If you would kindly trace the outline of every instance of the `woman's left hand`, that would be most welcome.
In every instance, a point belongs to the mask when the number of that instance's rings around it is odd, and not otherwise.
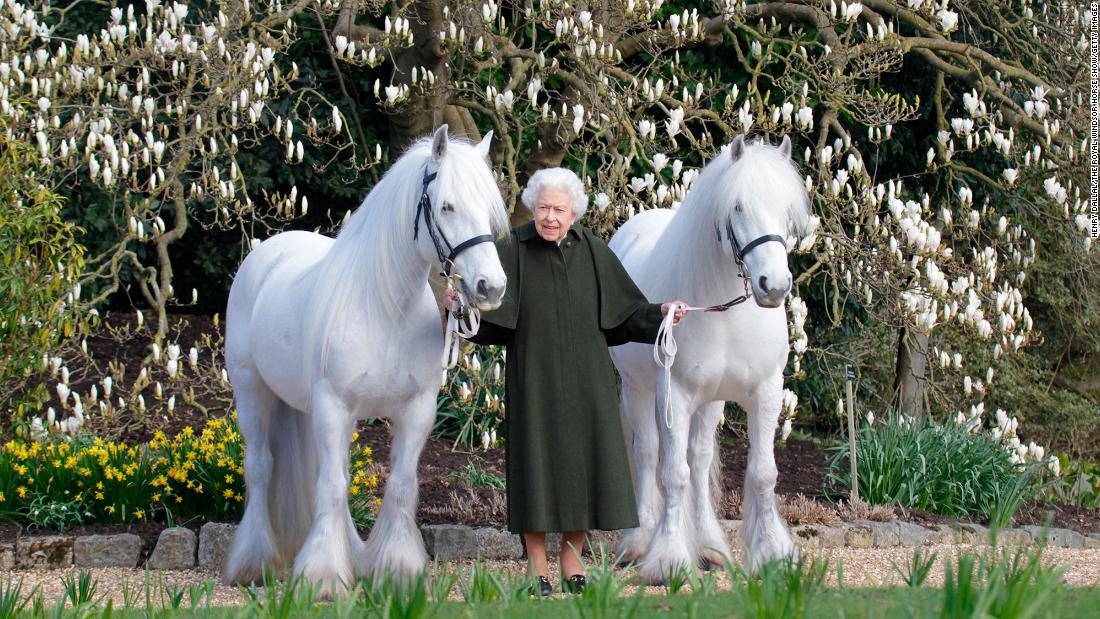
[[[664,303],[661,307],[662,316],[667,316],[670,311],[674,311],[673,324],[678,324],[687,313],[687,309],[688,305],[684,302],[678,300],[668,303]]]
[[[445,292],[443,303],[444,308],[448,311],[452,311],[456,301],[459,301],[459,293],[454,287],[448,287]]]

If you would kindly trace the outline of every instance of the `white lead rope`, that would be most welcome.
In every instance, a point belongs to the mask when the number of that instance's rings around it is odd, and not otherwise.
[[[480,310],[471,306],[466,306],[463,302],[461,307],[465,307],[464,312],[465,320],[458,319],[453,311],[448,312],[445,340],[442,363],[444,372],[455,367],[458,361],[460,346],[460,338],[467,339],[475,335],[478,331],[480,323]]]
[[[454,273],[448,280],[448,289],[454,289],[458,295],[458,299],[454,302],[452,310],[447,312],[447,323],[445,331],[445,340],[442,359],[443,381],[446,382],[447,371],[454,368],[457,364],[460,350],[460,338],[467,339],[474,336],[478,332],[480,324],[480,310],[468,304],[464,294],[459,287],[454,286],[453,279],[461,277]],[[459,316],[465,318],[460,320]]]
[[[653,356],[655,363],[663,369],[664,385],[658,385],[656,392],[656,404],[661,411],[667,428],[671,430],[672,426],[670,403],[672,387],[671,382],[671,369],[677,353],[677,344],[672,332],[675,325],[675,314],[678,309],[685,312],[694,311],[707,311],[713,308],[680,305],[670,307],[659,328],[653,350]]]

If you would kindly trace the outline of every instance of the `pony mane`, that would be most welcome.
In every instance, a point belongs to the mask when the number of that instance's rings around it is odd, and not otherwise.
[[[329,334],[333,325],[346,324],[351,316],[358,314],[368,321],[385,320],[398,329],[407,315],[407,304],[414,303],[425,282],[426,263],[419,253],[413,237],[415,226],[423,224],[414,221],[421,192],[424,174],[431,156],[431,137],[414,142],[391,167],[340,229],[330,250],[309,274],[313,279],[311,299],[304,321],[304,372],[314,380],[326,372]],[[486,209],[493,234],[499,238],[509,230],[509,221],[499,189],[488,165],[468,141],[449,138],[446,153],[439,164],[434,185],[436,195],[465,196],[471,207]],[[455,244],[463,239],[451,239]]]
[[[649,268],[656,276],[652,293],[655,298],[685,296],[694,304],[711,304],[724,301],[735,282],[730,274],[736,267],[717,242],[716,225],[723,229],[727,218],[759,219],[763,213],[773,212],[785,227],[784,236],[804,237],[811,234],[816,226],[803,180],[797,167],[778,147],[761,141],[746,144],[740,157],[735,163],[730,157],[728,144],[706,165],[677,212],[658,240]],[[734,212],[736,204],[741,204],[742,212]],[[751,239],[740,239],[744,244]]]

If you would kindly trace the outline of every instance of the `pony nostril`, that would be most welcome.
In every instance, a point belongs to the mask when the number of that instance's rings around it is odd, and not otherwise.
[[[767,279],[766,276],[761,275],[758,280],[759,288],[764,291],[768,291],[766,284]]]
[[[476,286],[476,291],[480,297],[487,297],[489,292],[487,280],[484,278],[482,278],[477,281]]]

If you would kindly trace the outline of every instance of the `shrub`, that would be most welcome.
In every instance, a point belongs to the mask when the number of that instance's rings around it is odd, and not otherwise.
[[[1062,475],[1052,482],[1047,490],[1047,496],[1052,499],[1084,508],[1095,508],[1100,507],[1100,464],[1088,462],[1083,460],[1071,460],[1065,453],[1058,456]]]
[[[203,519],[240,518],[244,500],[243,467],[244,447],[233,416],[211,420],[199,432],[187,427],[170,439],[160,431],[145,445],[130,445],[82,435],[69,442],[60,439],[43,442],[8,441],[0,452],[0,518],[22,523],[60,528],[83,522],[123,523],[160,519],[170,522]],[[369,471],[373,464],[370,448],[354,448],[351,456],[353,481],[351,487],[353,513],[361,525],[376,505],[377,476]]]
[[[18,394],[20,400],[42,399],[45,395],[44,388],[30,394],[19,388],[29,372],[37,367],[44,355],[49,355],[62,338],[73,335],[80,327],[82,314],[75,309],[80,290],[76,284],[83,268],[84,248],[75,240],[81,229],[63,221],[60,214],[62,199],[40,182],[38,157],[27,146],[0,133],[0,204],[4,205],[0,212],[0,354],[0,410],[15,409],[17,423],[22,422],[24,402],[12,401],[11,394]]]
[[[503,421],[505,413],[504,399],[504,349],[496,346],[483,346],[469,350],[449,377],[438,399],[438,415],[434,430],[435,435],[454,439],[454,446],[462,445],[471,448],[479,445],[486,449],[497,444],[497,431]]]
[[[939,514],[955,516],[979,516],[989,520],[993,526],[1008,526],[1012,516],[1024,500],[1038,496],[1042,489],[1038,483],[1044,464],[1040,462],[1023,463],[1014,446],[1018,441],[1007,443],[986,434],[975,432],[976,424],[942,424],[892,415],[887,423],[864,425],[859,431],[857,445],[857,466],[860,499],[870,503],[884,505],[898,504]],[[827,471],[827,481],[835,487],[850,488],[847,442],[837,448]]]

